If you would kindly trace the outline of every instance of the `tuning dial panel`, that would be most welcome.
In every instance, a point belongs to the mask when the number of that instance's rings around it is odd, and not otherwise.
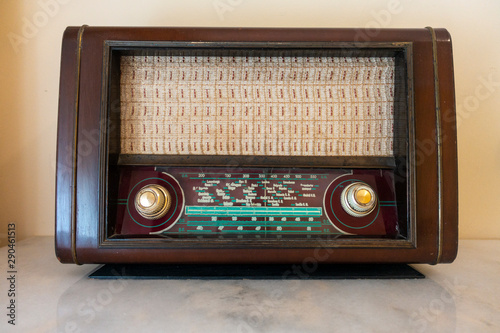
[[[342,191],[341,198],[341,204],[346,213],[352,216],[357,217],[361,217],[369,215],[375,208],[377,204],[377,200],[376,195],[372,188],[365,183],[361,182],[356,182],[349,185]]]
[[[193,237],[200,238],[220,237],[233,239],[246,238],[297,238],[357,236],[371,236],[396,237],[399,231],[397,203],[394,188],[394,180],[392,170],[343,169],[270,168],[172,167],[149,167],[123,166],[114,210],[110,210],[110,220],[116,220],[113,231],[120,235],[150,235],[173,238]]]

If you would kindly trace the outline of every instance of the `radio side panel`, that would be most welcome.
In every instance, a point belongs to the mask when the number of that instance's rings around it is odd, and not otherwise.
[[[450,34],[444,29],[436,29],[437,53],[439,84],[440,108],[442,132],[441,131],[442,143],[442,182],[443,186],[441,195],[442,197],[442,245],[442,249],[440,262],[447,263],[451,262],[456,258],[458,249],[458,169],[457,146],[456,112],[455,99],[454,76],[452,49],[452,42]]]
[[[75,191],[76,173],[76,140],[77,102],[79,78],[78,63],[79,58],[78,41],[78,33],[80,29],[76,27],[67,28],[63,36],[62,44],[60,78],[59,103],[57,143],[56,191],[56,205],[55,244],[56,256],[62,263],[75,263],[75,256],[74,239],[75,235],[74,224]]]

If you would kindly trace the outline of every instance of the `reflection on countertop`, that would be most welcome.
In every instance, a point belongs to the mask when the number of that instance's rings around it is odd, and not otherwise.
[[[67,332],[116,332],[138,331],[197,332],[431,332],[498,332],[500,328],[500,285],[498,277],[500,270],[500,240],[461,241],[457,261],[448,265],[412,265],[426,275],[426,279],[414,280],[94,280],[87,277],[98,265],[63,265],[58,262],[54,254],[53,237],[35,237],[17,243],[17,263],[16,327],[18,331]],[[6,260],[0,266],[5,275],[8,270]],[[2,291],[3,304],[8,304],[7,293]],[[9,325],[5,316],[0,325],[3,329]]]

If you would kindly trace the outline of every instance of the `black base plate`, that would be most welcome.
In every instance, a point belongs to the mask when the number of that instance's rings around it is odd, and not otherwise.
[[[94,279],[156,279],[179,280],[189,279],[202,280],[237,280],[241,279],[264,280],[288,280],[307,279],[311,280],[330,279],[418,279],[425,278],[425,276],[406,264],[324,264],[313,267],[305,267],[299,264],[259,265],[239,265],[203,264],[195,265],[191,264],[181,265],[170,264],[164,265],[129,264],[108,264],[100,266],[88,276]]]

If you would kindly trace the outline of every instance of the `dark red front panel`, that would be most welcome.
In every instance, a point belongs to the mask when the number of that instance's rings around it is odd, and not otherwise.
[[[122,167],[118,197],[114,204],[117,211],[117,221],[107,221],[116,224],[115,233],[121,235],[142,235],[155,233],[171,237],[212,237],[216,236],[273,237],[284,237],[320,235],[352,235],[395,236],[399,233],[398,223],[397,204],[406,205],[405,199],[398,203],[395,197],[393,172],[386,170],[312,169],[257,169],[190,167]],[[134,205],[135,196],[141,188],[150,184],[160,185],[169,191],[172,201],[171,206],[166,215],[160,219],[150,220],[139,215]],[[353,182],[362,182],[372,187],[376,194],[378,203],[374,210],[366,216],[354,217],[346,213],[341,206],[341,195],[344,188]]]

